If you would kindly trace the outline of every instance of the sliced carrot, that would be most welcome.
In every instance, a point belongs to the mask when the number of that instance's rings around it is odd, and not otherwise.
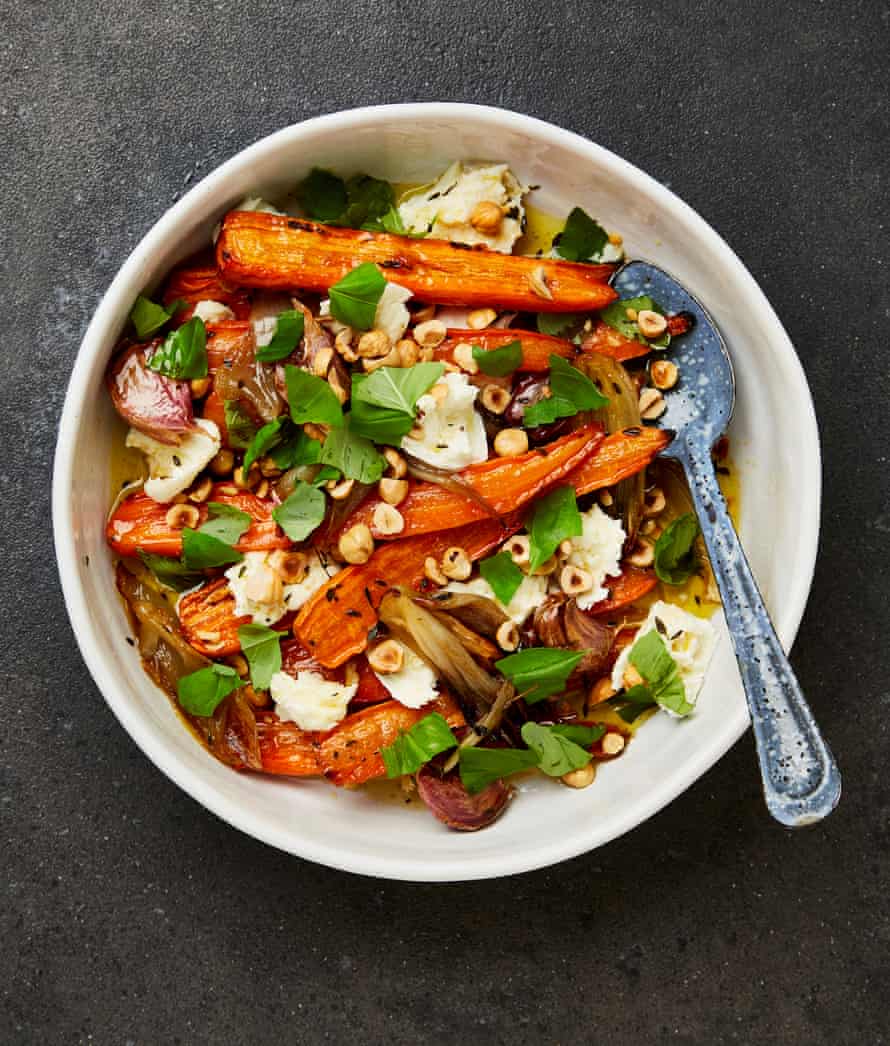
[[[230,320],[206,325],[206,348],[208,360],[208,373],[212,376],[218,370],[225,365],[225,361],[233,356],[236,350],[240,349],[245,338],[254,338],[252,325],[248,322],[236,320]]]
[[[646,355],[651,351],[650,346],[634,339],[627,338],[614,328],[600,320],[589,334],[583,339],[581,347],[582,352],[593,353],[610,357],[618,361],[625,361]]]
[[[181,530],[169,526],[165,519],[170,505],[158,503],[140,491],[122,500],[106,525],[106,537],[111,547],[118,555],[135,556],[141,551],[167,556],[180,556],[182,548]],[[234,487],[231,483],[221,483],[214,486],[208,500],[231,505],[251,515],[252,523],[235,547],[240,551],[266,550],[289,547],[290,543],[271,516],[275,503]],[[205,504],[198,507],[201,524],[208,518],[208,510]]]
[[[641,598],[650,592],[658,584],[658,579],[653,570],[637,568],[625,563],[620,574],[615,578],[608,578],[604,583],[609,591],[609,596],[593,605],[586,613],[597,615],[610,613]]]
[[[222,278],[218,270],[213,253],[208,251],[194,256],[183,265],[170,273],[163,291],[162,300],[166,306],[179,298],[193,305],[203,300],[217,301],[229,307],[238,319],[246,319],[250,312],[249,294],[244,288],[235,286]],[[190,317],[191,308],[187,314],[184,310],[176,315],[177,322],[183,322]]]
[[[424,562],[430,556],[438,562],[450,546],[461,546],[473,561],[483,556],[520,528],[521,516],[517,513],[499,520],[488,519],[452,529],[427,534],[380,546],[366,564],[348,567],[331,578],[300,610],[294,625],[294,632],[317,661],[327,667],[336,667],[366,648],[369,630],[377,623],[377,609],[384,595],[393,586],[424,587]]]
[[[481,331],[454,329],[448,329],[446,338],[435,350],[435,359],[456,363],[453,356],[454,350],[461,343],[477,346],[486,351],[492,351],[517,340],[521,343],[522,357],[518,370],[524,372],[545,372],[549,370],[549,357],[553,355],[572,360],[579,352],[572,343],[565,340],[536,332],[516,329],[490,329]]]
[[[251,616],[235,616],[235,600],[229,588],[227,579],[221,577],[182,597],[177,606],[181,629],[188,643],[200,653],[212,658],[222,657],[238,652],[241,648],[238,632],[239,626],[251,623]]]
[[[364,655],[360,655],[354,660],[358,676],[358,683],[356,692],[352,699],[351,705],[364,705],[375,704],[392,698],[392,694],[372,669],[368,660]]]
[[[485,499],[495,512],[501,515],[516,510],[568,474],[596,451],[604,437],[599,426],[589,425],[560,438],[543,448],[512,457],[496,458],[468,467],[459,473],[460,478]],[[428,482],[412,482],[408,495],[399,505],[405,528],[396,535],[381,534],[374,525],[374,511],[381,501],[376,495],[366,499],[344,523],[344,530],[358,523],[368,524],[376,538],[405,538],[465,524],[486,517],[485,507],[460,494]]]
[[[277,718],[265,717],[257,721],[257,728],[263,771],[270,774],[299,777],[321,776],[323,772],[318,753],[321,739],[326,735],[302,730],[294,722],[281,722]]]
[[[628,428],[611,434],[600,443],[595,452],[566,477],[566,482],[574,485],[579,496],[612,485],[642,470],[669,444],[674,435],[670,431],[652,427]]]
[[[360,263],[375,262],[392,281],[409,289],[420,300],[452,305],[485,306],[540,312],[587,311],[600,309],[618,297],[607,281],[614,267],[500,254],[482,247],[466,247],[443,240],[421,239],[327,226],[295,218],[255,212],[233,211],[226,215],[217,244],[217,260],[222,279],[238,285],[284,290],[302,288],[323,293]]]
[[[222,447],[230,448],[229,435],[226,421],[225,402],[215,389],[211,389],[205,399],[201,413],[204,419],[213,421],[219,430]]]

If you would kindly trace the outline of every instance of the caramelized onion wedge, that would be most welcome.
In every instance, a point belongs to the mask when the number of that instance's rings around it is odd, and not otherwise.
[[[471,796],[465,789],[456,772],[448,773],[443,778],[435,767],[426,766],[418,772],[416,779],[419,795],[437,819],[453,830],[462,831],[476,831],[493,823],[504,811],[511,797],[511,789],[502,781],[496,781],[477,794]]]
[[[418,604],[436,613],[445,613],[455,618],[468,628],[488,638],[494,637],[502,624],[508,620],[508,616],[500,606],[491,599],[471,593],[450,592],[443,590],[425,598],[417,599]]]
[[[133,427],[166,444],[177,444],[182,434],[194,427],[191,392],[188,382],[174,381],[147,367],[146,357],[152,347],[134,344],[114,360],[109,369],[106,380],[113,405],[120,416]]]
[[[554,595],[546,599],[535,611],[533,619],[535,632],[542,643],[549,647],[584,651],[585,655],[575,671],[579,673],[601,672],[607,665],[613,642],[613,630],[598,620],[584,613],[573,599],[567,599],[562,595]]]

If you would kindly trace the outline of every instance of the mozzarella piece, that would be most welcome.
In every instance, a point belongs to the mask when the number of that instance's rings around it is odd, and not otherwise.
[[[403,666],[398,672],[381,675],[375,672],[374,674],[389,691],[393,699],[408,708],[419,709],[435,698],[438,692],[438,684],[436,675],[423,659],[412,650],[403,646],[404,657]]]
[[[485,461],[488,457],[488,444],[483,420],[474,407],[479,388],[470,384],[465,374],[448,372],[435,385],[446,390],[446,396],[440,401],[428,392],[418,399],[418,424],[423,432],[420,438],[403,437],[401,448],[428,464],[447,469],[459,470],[473,463]]]
[[[695,616],[675,605],[660,600],[652,605],[646,619],[640,627],[635,640],[654,630],[658,630],[664,640],[670,654],[676,663],[686,690],[686,700],[691,704],[695,703],[716,643],[716,633],[709,620]],[[613,667],[612,684],[616,690],[624,689],[623,675],[630,662],[631,644],[622,651]],[[658,622],[664,627],[659,629]]]
[[[260,197],[253,197],[247,196],[234,206],[231,210],[256,212],[283,215],[284,213],[267,201]]]
[[[519,183],[506,164],[465,166],[458,161],[453,164],[431,185],[410,193],[400,202],[398,210],[406,229],[414,233],[428,232],[432,237],[467,244],[482,244],[501,253],[510,253],[517,239],[522,235],[524,215],[522,199],[529,189]],[[505,215],[496,234],[483,234],[469,223],[474,209],[480,202],[494,202],[504,209]]]
[[[326,568],[317,556],[313,556],[306,576],[298,583],[282,584],[278,576],[269,564],[270,553],[262,550],[244,553],[244,559],[224,572],[235,600],[234,613],[238,616],[249,616],[255,624],[271,626],[280,620],[287,612],[299,609],[340,567],[332,563]]]
[[[234,318],[234,312],[225,305],[219,302],[211,300],[201,300],[195,307],[193,313],[193,317],[198,317],[205,323],[216,323]]]
[[[129,429],[125,442],[126,446],[141,450],[146,456],[150,476],[144,487],[146,494],[157,502],[166,503],[190,486],[220,449],[221,444],[219,431],[215,423],[207,419],[196,419],[194,423],[196,427],[184,434],[178,444],[165,444],[134,428]]]
[[[283,603],[288,611],[295,611],[304,605],[328,580],[342,568],[330,559],[324,563],[317,554],[313,553],[308,572],[301,582],[283,585]]]
[[[606,578],[617,576],[621,572],[620,561],[626,535],[620,520],[609,516],[596,504],[589,511],[582,513],[582,534],[572,538],[572,551],[567,558],[567,563],[587,571],[593,578],[593,587],[588,591],[576,596],[576,602],[581,609],[588,609],[597,602],[608,597],[608,590],[605,586]]]
[[[403,335],[410,321],[410,314],[405,304],[412,296],[411,292],[400,285],[387,282],[383,292],[378,302],[375,316],[374,329],[384,331],[394,345]]]
[[[349,703],[357,689],[357,683],[347,684],[327,680],[319,673],[310,670],[297,672],[296,678],[282,671],[276,672],[271,679],[270,692],[275,705],[275,711],[281,721],[292,721],[303,730],[316,731],[330,730],[344,719]]]
[[[253,325],[257,349],[270,345],[277,329],[278,319],[277,315],[272,315],[253,320]]]
[[[525,576],[509,604],[505,605],[498,600],[492,588],[484,578],[478,577],[466,582],[450,582],[443,591],[474,594],[490,599],[505,611],[515,624],[522,625],[535,608],[541,604],[545,598],[549,579],[543,576]]]

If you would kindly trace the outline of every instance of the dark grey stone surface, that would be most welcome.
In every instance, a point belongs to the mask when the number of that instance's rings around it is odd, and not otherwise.
[[[625,3],[292,3],[17,3],[1,0],[0,41],[2,380],[2,695],[2,1043],[629,1043],[871,1044],[888,1042],[890,689],[886,638],[890,489],[887,476],[887,94],[888,10],[884,2]],[[81,661],[62,606],[52,553],[48,491],[56,423],[78,341],[105,285],[149,226],[189,185],[246,143],[303,117],[365,103],[425,99],[482,101],[526,111],[591,136],[668,183],[717,227],[760,280],[798,347],[816,399],[826,457],[822,557],[793,660],[845,773],[845,799],[825,825],[792,837],[769,822],[762,808],[750,739],[746,738],[687,794],[627,838],[559,867],[506,881],[462,886],[411,886],[360,879],[291,859],[234,832],[187,798],[148,763],[112,718]]]

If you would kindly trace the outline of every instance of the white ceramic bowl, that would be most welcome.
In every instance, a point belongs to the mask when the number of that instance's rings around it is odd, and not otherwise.
[[[213,227],[225,210],[248,193],[274,198],[286,192],[315,165],[402,181],[425,181],[456,158],[507,161],[527,184],[539,185],[534,202],[558,215],[577,204],[623,233],[629,257],[649,258],[670,271],[702,301],[720,326],[731,351],[737,378],[737,407],[731,431],[735,457],[742,474],[741,535],[784,644],[791,644],[804,608],[816,558],[820,499],[820,457],[813,405],[799,360],[770,304],[740,261],[713,229],[670,191],[609,151],[545,122],[493,108],[454,104],[408,104],[355,110],[313,119],[274,134],[241,152],[203,180],[161,218],[131,254],[101,302],[77,356],[62,416],[55,465],[53,500],[56,550],[69,615],[87,665],[115,715],[150,759],[200,803],[240,829],[290,853],[341,869],[403,880],[467,880],[498,876],[549,865],[601,845],[638,825],[700,777],[742,734],[749,721],[728,638],[722,636],[694,717],[680,723],[662,715],[646,725],[621,759],[601,767],[594,787],[576,792],[543,779],[524,784],[505,816],[489,829],[470,835],[451,833],[425,813],[315,781],[288,781],[232,772],[209,756],[189,734],[140,666],[116,592],[102,528],[111,499],[108,464],[114,417],[101,378],[136,294],[155,285],[173,264],[208,241]]]

